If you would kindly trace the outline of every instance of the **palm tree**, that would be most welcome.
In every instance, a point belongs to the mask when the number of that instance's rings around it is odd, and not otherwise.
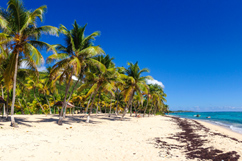
[[[27,78],[27,82],[26,86],[29,90],[33,89],[34,97],[35,99],[38,103],[44,113],[45,113],[44,107],[42,105],[40,101],[36,96],[36,90],[37,88],[42,89],[43,87],[43,85],[41,81],[40,83],[38,79],[37,81],[32,78],[28,77],[30,78]]]
[[[133,99],[133,103],[135,111],[135,118],[137,116],[138,110],[136,110],[140,107],[139,106],[143,104],[143,96],[141,95],[135,94]]]
[[[14,128],[17,126],[14,119],[14,109],[16,88],[17,72],[19,66],[18,61],[20,59],[25,59],[26,63],[32,70],[37,71],[37,66],[35,65],[40,65],[43,60],[43,58],[41,54],[37,48],[44,48],[55,51],[52,46],[44,42],[38,40],[42,34],[46,34],[57,35],[58,29],[51,26],[47,26],[37,27],[38,18],[41,22],[43,19],[43,15],[47,7],[46,6],[42,6],[33,11],[27,10],[23,5],[22,0],[9,0],[8,3],[7,9],[0,9],[0,31],[3,31],[0,34],[0,45],[5,44],[11,44],[10,46],[12,51],[11,56],[10,62],[5,72],[5,82],[10,82],[13,78],[13,95],[11,109],[11,124]]]
[[[60,52],[52,55],[47,58],[48,62],[52,62],[57,60],[57,63],[53,67],[51,73],[52,77],[54,75],[61,74],[57,77],[61,80],[66,79],[66,86],[65,95],[61,112],[58,123],[60,125],[62,125],[62,121],[64,116],[63,114],[63,110],[66,111],[66,106],[70,99],[79,81],[83,79],[83,73],[88,64],[94,64],[98,66],[101,64],[97,60],[91,58],[105,52],[98,46],[93,46],[92,41],[97,36],[101,34],[99,32],[95,32],[90,35],[86,36],[84,34],[86,26],[82,27],[78,25],[75,20],[72,30],[68,30],[65,26],[61,25],[59,30],[64,34],[66,46],[58,45],[57,48]],[[69,91],[71,84],[73,75],[79,77],[71,91]],[[70,92],[68,100],[67,97],[68,93]]]
[[[137,61],[135,64],[131,63],[128,63],[128,69],[126,69],[127,79],[126,77],[126,82],[123,89],[122,94],[124,95],[124,99],[126,103],[127,103],[122,116],[121,119],[122,121],[133,99],[135,93],[141,96],[142,96],[142,93],[146,93],[147,95],[149,87],[146,83],[147,78],[148,79],[154,79],[150,76],[141,76],[141,74],[145,72],[149,72],[150,71],[146,68],[142,69],[139,68],[138,63]]]
[[[50,94],[49,90],[50,92],[49,88],[50,89],[49,85],[51,84],[48,84],[48,80],[46,79],[42,79],[38,81],[42,84],[42,88],[39,88],[39,93],[42,93],[44,96],[48,105],[50,111],[49,114],[52,114],[50,104],[47,96]]]

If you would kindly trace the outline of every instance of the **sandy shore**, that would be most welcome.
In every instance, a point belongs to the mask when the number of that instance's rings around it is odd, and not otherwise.
[[[105,115],[92,116],[91,123],[87,124],[82,115],[67,116],[62,127],[56,124],[58,117],[54,115],[50,115],[46,116],[42,115],[17,115],[15,120],[19,123],[19,128],[13,128],[9,126],[10,122],[0,121],[0,160],[22,160],[27,161],[44,160],[48,161],[63,160],[63,161],[84,160],[96,161],[108,160],[112,161],[121,160],[152,160],[176,161],[199,160],[228,160],[228,156],[230,161],[237,160],[242,160],[242,135],[230,131],[230,130],[204,122],[175,118],[158,116],[154,117],[137,118],[133,117],[126,117],[125,121],[119,121],[114,115],[110,118]]]

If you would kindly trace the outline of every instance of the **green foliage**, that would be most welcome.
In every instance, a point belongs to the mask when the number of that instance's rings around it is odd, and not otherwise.
[[[4,91],[4,97],[10,102],[16,98],[15,105],[15,112],[19,115],[22,111],[26,114],[35,113],[40,114],[45,113],[49,113],[55,102],[64,100],[71,97],[70,101],[77,106],[87,107],[91,100],[92,106],[99,106],[99,110],[109,110],[122,111],[131,104],[139,111],[148,113],[150,111],[156,114],[163,114],[169,111],[169,106],[164,104],[166,96],[162,87],[158,85],[149,85],[145,82],[153,77],[149,76],[143,76],[144,72],[149,72],[148,68],[140,69],[138,63],[128,63],[128,68],[120,67],[115,67],[114,58],[109,55],[104,56],[105,53],[99,45],[94,45],[95,38],[101,34],[98,30],[88,35],[84,35],[87,25],[81,26],[75,21],[70,30],[61,24],[59,28],[51,26],[44,26],[38,27],[37,22],[42,22],[44,14],[47,8],[46,6],[41,6],[34,10],[27,10],[21,0],[9,0],[7,9],[1,8],[0,11],[0,84]],[[40,41],[42,34],[58,36],[61,33],[64,37],[65,45],[59,44],[53,45]],[[44,61],[40,51],[44,49],[53,53],[48,57],[46,62],[55,65],[47,67],[47,72],[39,72],[37,67]],[[19,69],[21,63],[26,65],[28,69]],[[14,73],[17,73],[17,80],[14,79]],[[74,80],[72,76],[78,77],[78,81]],[[16,96],[14,91],[16,83]],[[17,72],[14,68],[17,67]]]

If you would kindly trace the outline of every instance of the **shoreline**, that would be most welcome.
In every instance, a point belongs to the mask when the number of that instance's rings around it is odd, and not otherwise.
[[[197,120],[196,121],[209,128],[213,130],[228,136],[233,137],[237,139],[242,141],[242,134],[238,132],[234,131],[231,129],[221,125],[214,124],[208,121],[209,122],[205,121]]]
[[[227,130],[215,125],[190,119],[168,116],[153,116],[141,118],[126,116],[124,121],[119,121],[119,117],[114,116],[108,117],[108,114],[91,115],[91,123],[85,123],[84,115],[79,114],[74,116],[68,115],[62,126],[57,125],[58,116],[50,115],[16,115],[16,122],[19,124],[19,128],[10,127],[10,122],[0,122],[1,129],[0,130],[0,160],[24,160],[28,161],[55,160],[78,160],[82,157],[82,160],[103,160],[107,161],[120,160],[137,160],[172,161],[177,160],[181,161],[216,160],[234,161],[241,160],[242,154],[242,137],[236,136]]]
[[[214,121],[214,120],[212,121],[208,119],[207,120],[203,119],[204,120],[193,118],[182,117],[175,115],[166,115],[168,116],[181,118],[194,120],[199,122],[204,123],[207,125],[207,124],[214,125],[215,129],[218,129],[215,127],[221,127],[221,128],[226,130],[227,132],[227,130],[233,133],[235,133],[236,136],[237,136],[236,134],[241,135],[242,138],[242,132],[241,133],[237,131],[230,128],[229,126],[230,126],[234,126],[232,125],[233,124],[229,125],[229,123],[227,127],[225,123],[224,125],[224,123],[219,121],[219,120]],[[241,130],[242,130],[242,128],[240,128]],[[216,123],[217,122],[219,123]]]

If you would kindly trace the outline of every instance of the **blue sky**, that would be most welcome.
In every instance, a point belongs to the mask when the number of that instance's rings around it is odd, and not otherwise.
[[[242,12],[242,1],[234,0],[186,0],[182,1],[178,0],[116,0],[94,0],[90,1],[72,0],[64,0],[60,1],[48,0],[35,1],[31,0],[23,0],[28,9],[35,8],[46,4],[48,8],[43,25],[48,25],[59,26],[61,23],[70,29],[75,19],[81,25],[88,24],[86,32],[88,35],[94,31],[101,31],[101,35],[94,43],[101,46],[106,52],[115,58],[115,62],[117,66],[126,66],[128,61],[135,63],[137,60],[141,68],[150,68],[150,75],[164,84],[167,95],[167,102],[171,110],[179,110],[177,109],[205,111],[242,110]],[[62,39],[44,35],[43,39],[51,44],[62,43]],[[7,0],[0,0],[0,6],[6,8]],[[45,59],[48,55],[43,53]]]

